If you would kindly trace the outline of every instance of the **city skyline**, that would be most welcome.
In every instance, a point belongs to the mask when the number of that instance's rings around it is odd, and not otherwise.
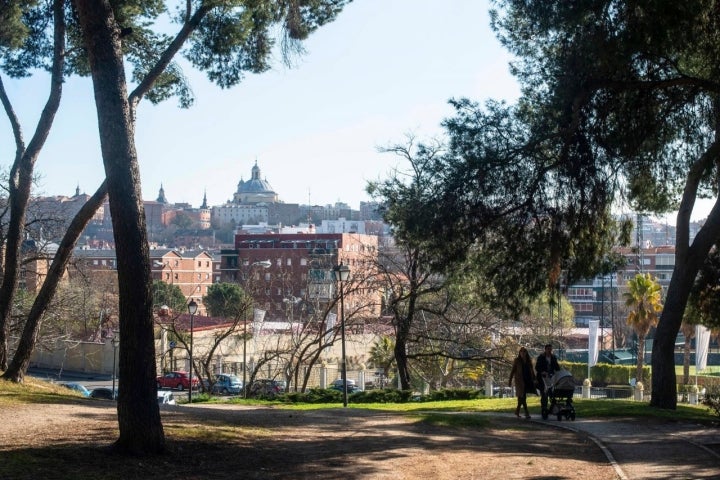
[[[138,110],[136,140],[144,199],[155,199],[162,183],[170,202],[199,205],[206,190],[209,205],[220,205],[230,200],[241,178],[246,180],[256,159],[282,202],[321,205],[343,202],[356,208],[361,201],[371,200],[364,191],[367,181],[385,178],[402,160],[392,155],[378,153],[376,148],[404,142],[407,133],[424,140],[441,135],[441,120],[453,114],[447,100],[464,96],[481,102],[489,98],[511,101],[519,95],[518,83],[509,75],[509,57],[489,28],[488,1],[461,0],[424,2],[368,0],[350,3],[334,22],[317,30],[304,45],[306,53],[291,70],[276,61],[272,70],[261,75],[248,75],[240,85],[225,91],[209,83],[204,74],[181,62],[197,99],[189,110],[179,109],[173,99],[155,107],[144,99]],[[104,177],[99,145],[94,101],[90,78],[71,77],[65,83],[59,112],[35,170],[41,177],[38,190],[41,195],[72,195],[78,185],[84,193],[93,193]],[[47,95],[48,76],[43,73],[19,80],[2,77],[28,142]],[[14,158],[15,146],[7,116],[0,115],[0,166],[8,167]]]

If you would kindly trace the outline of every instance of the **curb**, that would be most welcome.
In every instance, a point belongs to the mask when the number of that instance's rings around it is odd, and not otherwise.
[[[629,479],[613,456],[611,451],[607,447],[600,439],[589,433],[581,429],[564,424],[556,423],[549,423],[546,421],[540,421],[533,419],[528,420],[537,424],[546,425],[555,428],[567,430],[577,434],[581,434],[585,435],[597,445],[605,455],[608,461],[614,469],[620,480],[629,480]]]

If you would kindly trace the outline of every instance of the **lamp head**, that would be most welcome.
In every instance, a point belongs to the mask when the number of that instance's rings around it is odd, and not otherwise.
[[[189,311],[190,315],[194,315],[197,312],[198,308],[198,304],[193,300],[191,300],[188,304],[188,313]]]
[[[333,268],[333,277],[335,281],[346,282],[349,278],[350,272],[350,268],[346,265],[341,263]]]

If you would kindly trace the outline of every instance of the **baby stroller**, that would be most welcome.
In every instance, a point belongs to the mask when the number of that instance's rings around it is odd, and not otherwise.
[[[572,375],[569,371],[561,369],[551,376],[545,379],[545,387],[549,402],[549,406],[542,411],[542,418],[547,419],[550,415],[557,416],[557,420],[561,421],[563,417],[568,420],[575,420],[576,416],[572,400],[575,388],[575,384]]]

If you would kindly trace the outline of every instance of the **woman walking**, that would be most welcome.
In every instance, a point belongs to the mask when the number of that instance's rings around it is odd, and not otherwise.
[[[514,414],[519,418],[520,416],[520,408],[523,407],[526,419],[531,419],[527,405],[526,396],[528,391],[532,392],[535,384],[535,375],[531,359],[525,347],[521,347],[518,354],[513,363],[512,369],[510,373],[509,386],[512,386],[513,378],[515,381],[515,387],[517,399],[517,406]]]

